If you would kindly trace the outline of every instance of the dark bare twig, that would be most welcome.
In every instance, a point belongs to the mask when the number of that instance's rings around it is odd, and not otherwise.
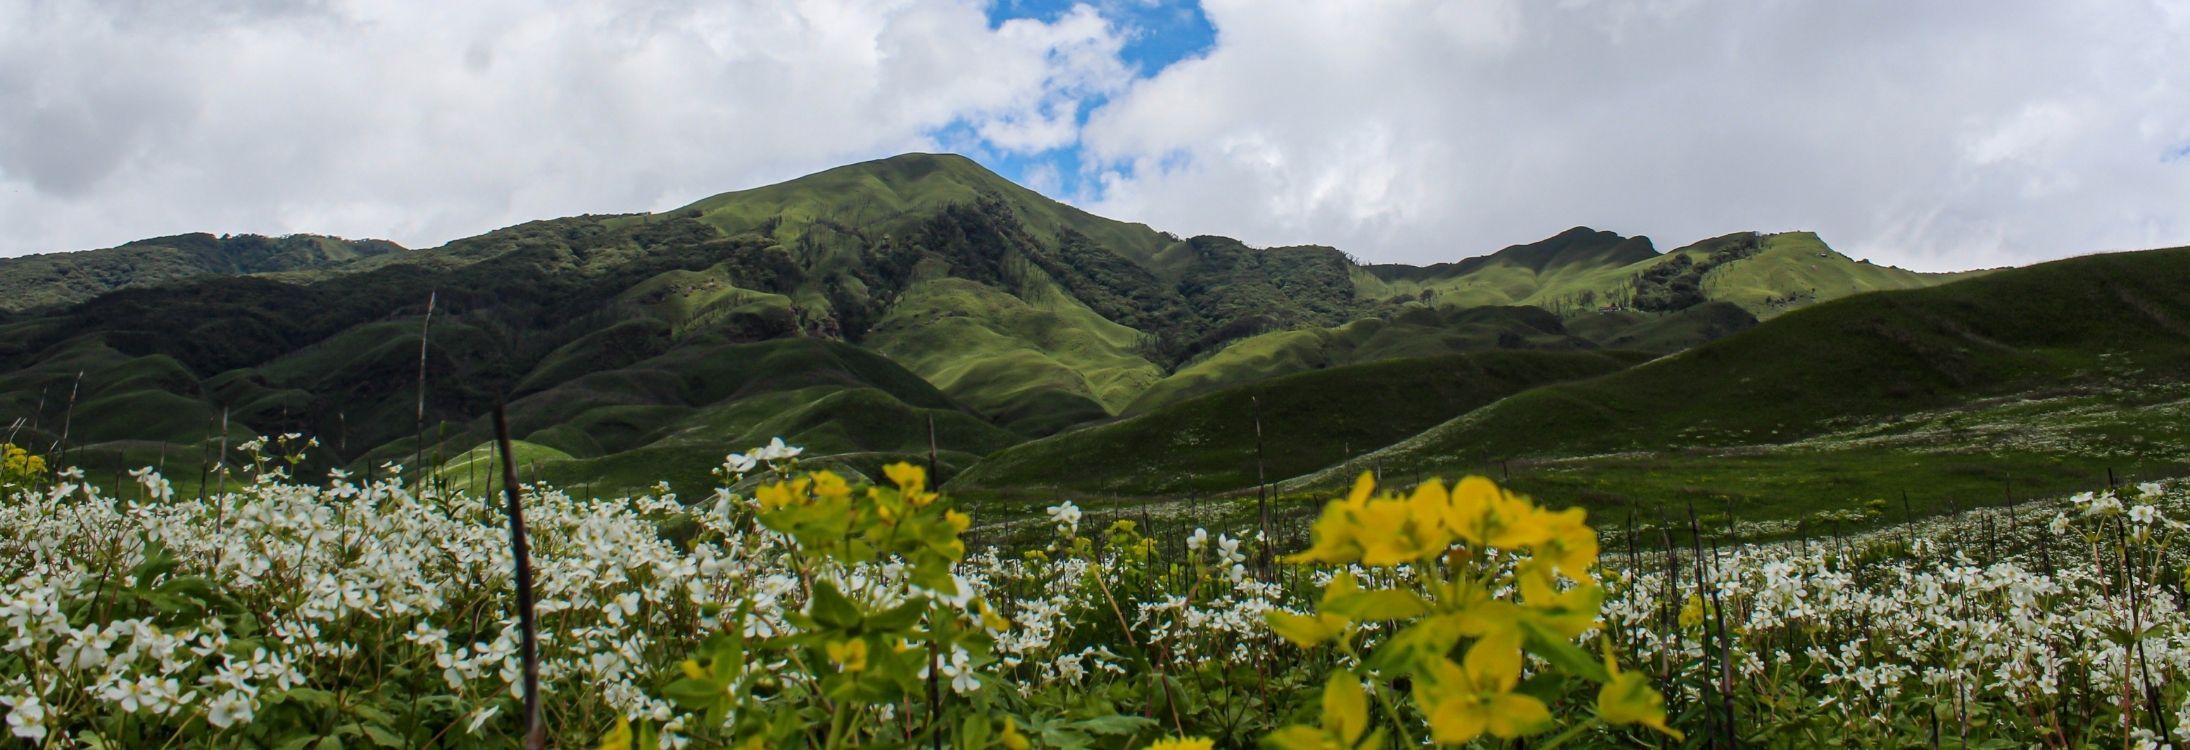
[[[518,611],[522,638],[523,684],[525,731],[523,745],[528,750],[539,750],[546,747],[545,729],[541,722],[539,696],[539,668],[532,569],[522,503],[522,494],[518,484],[504,404],[497,402],[494,417],[498,447],[503,459],[502,466],[516,578]]]

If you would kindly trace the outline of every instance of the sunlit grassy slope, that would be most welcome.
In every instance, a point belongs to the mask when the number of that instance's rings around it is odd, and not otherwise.
[[[1120,496],[1154,496],[1236,489],[1255,484],[1255,418],[1259,412],[1263,428],[1264,470],[1272,481],[1343,462],[1473,408],[1534,386],[1613,373],[1649,356],[1630,353],[1489,351],[1391,360],[1291,374],[1214,391],[1115,422],[1080,429],[1006,449],[988,457],[950,485],[956,491],[993,494],[1058,492]]]
[[[1533,305],[1569,314],[1626,304],[1637,276],[1681,256],[1700,262],[1730,244],[1748,240],[1748,232],[1712,238],[1659,255],[1648,240],[1578,227],[1541,242],[1509,247],[1493,254],[1455,263],[1425,267],[1369,266],[1354,275],[1362,297],[1373,299],[1419,299],[1446,306]],[[1760,246],[1754,253],[1722,264],[1702,277],[1701,292],[1708,300],[1732,302],[1760,318],[1769,318],[1791,309],[1862,292],[1931,286],[1955,278],[1957,274],[1926,274],[1861,262],[1833,251],[1812,232],[1790,232],[1759,236]]]
[[[770,186],[715,195],[669,213],[675,215],[697,211],[702,220],[732,234],[757,228],[768,222],[780,222],[776,236],[790,243],[811,223],[824,220],[851,226],[890,226],[896,219],[926,215],[955,204],[969,204],[985,193],[1001,195],[1037,237],[1054,241],[1062,229],[1074,230],[1143,265],[1172,240],[1144,225],[1106,219],[1050,199],[1002,178],[971,160],[955,154],[908,154],[844,166]]]
[[[1134,351],[1142,334],[1102,318],[1077,301],[1054,291],[1034,295],[1033,303],[989,286],[959,279],[942,278],[914,283],[865,340],[866,345],[900,362],[952,396],[1012,429],[1031,434],[1046,434],[1073,424],[1110,415],[1160,377],[1160,369]]]

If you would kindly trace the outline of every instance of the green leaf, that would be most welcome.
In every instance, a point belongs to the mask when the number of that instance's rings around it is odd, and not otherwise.
[[[915,599],[899,606],[875,615],[866,619],[865,628],[868,632],[900,632],[908,630],[918,623],[921,617],[926,611],[928,604],[925,600]]]
[[[859,625],[862,619],[859,607],[838,591],[834,585],[826,581],[816,581],[809,609],[809,615],[818,623],[826,627],[843,631],[851,631]]]
[[[1519,623],[1524,639],[1524,644],[1527,651],[1549,662],[1560,671],[1598,683],[1610,682],[1610,675],[1605,666],[1586,651],[1540,624],[1525,620]]]
[[[1145,717],[1114,714],[1078,720],[1070,724],[1073,728],[1093,734],[1120,736],[1128,736],[1149,729],[1159,727],[1159,722]]]
[[[372,743],[381,747],[398,748],[406,747],[408,744],[400,737],[388,729],[377,724],[367,723],[362,725],[363,732]]]
[[[1273,609],[1265,612],[1264,617],[1271,630],[1291,643],[1304,648],[1313,648],[1338,635],[1344,627],[1344,621],[1339,618],[1315,614],[1301,615]]]
[[[1424,619],[1403,629],[1374,649],[1367,660],[1368,667],[1381,672],[1395,674],[1418,674],[1430,660],[1442,659],[1453,650],[1462,634],[1458,620],[1448,614]]]
[[[1326,746],[1326,734],[1318,728],[1295,725],[1288,726],[1262,738],[1260,745],[1269,750],[1323,750]]]
[[[684,678],[671,683],[663,689],[663,696],[680,706],[691,710],[702,711],[711,709],[717,706],[719,702],[727,700],[728,696],[721,685],[704,679]]]

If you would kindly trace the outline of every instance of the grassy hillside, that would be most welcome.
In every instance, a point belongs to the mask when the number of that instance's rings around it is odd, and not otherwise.
[[[1259,413],[1263,429],[1264,471],[1272,482],[1338,464],[1496,399],[1543,384],[1601,376],[1625,368],[1648,356],[1627,353],[1490,351],[1384,361],[1298,373],[1218,390],[1125,419],[1033,441],[991,455],[951,484],[953,490],[972,494],[1055,493],[1150,497],[1231,490],[1255,484],[1255,416]]]
[[[200,233],[140,240],[112,248],[0,258],[0,311],[18,311],[75,304],[117,289],[148,286],[204,276],[236,275],[314,269],[374,256],[401,254],[403,247],[381,240],[356,240],[301,234],[276,238],[245,234],[218,236]]]
[[[1385,318],[1366,318],[1334,327],[1285,330],[1241,339],[1212,354],[1178,369],[1137,397],[1124,413],[1138,414],[1212,390],[1287,374],[1390,359],[1503,349],[1569,350],[1594,348],[1597,344],[1570,334],[1556,316],[1534,307],[1491,307],[1460,309],[1432,309],[1416,305]]]
[[[1957,274],[1925,274],[1853,260],[1830,249],[1812,232],[1763,235],[1745,232],[1711,238],[1660,255],[1648,240],[1578,227],[1540,242],[1508,247],[1492,255],[1428,267],[1368,266],[1353,277],[1361,295],[1366,299],[1419,301],[1444,306],[1533,305],[1571,316],[1608,307],[1668,313],[1709,301],[1728,301],[1763,319],[1803,306],[1863,292],[1926,287],[1953,279]]]
[[[1033,303],[983,284],[960,279],[942,278],[915,283],[863,342],[875,350],[893,358],[956,398],[1008,428],[1027,434],[1050,434],[1069,425],[1110,416],[1161,376],[1159,368],[1135,352],[1141,333],[1104,319],[1068,296],[1055,292],[1032,294]]]
[[[2168,432],[2149,423],[2154,404],[2167,404],[2190,370],[2190,248],[2091,256],[2004,271],[1937,287],[1861,295],[1788,313],[1737,335],[1601,379],[1535,389],[1461,416],[1375,454],[1374,459],[1396,471],[1449,474],[1481,470],[1495,460],[1513,458],[1575,472],[1627,462],[1653,471],[1659,499],[1749,494],[1746,464],[1768,465],[1788,488],[1768,505],[1890,494],[1894,485],[1924,487],[1951,477],[1995,488],[2012,475],[2029,480],[2067,472],[2087,485],[2106,470],[2175,465],[2187,457],[2151,440]],[[1961,426],[1996,423],[2023,402],[2062,403],[2057,418],[2089,423],[2094,413],[2122,426],[2052,442],[2018,440]],[[1335,470],[1302,481],[1335,484],[1343,479]],[[1880,451],[1896,437],[1911,450]],[[2044,432],[2023,413],[2024,433]],[[1879,462],[1858,473],[1859,455]]]
[[[730,235],[755,230],[794,244],[811,226],[822,225],[888,228],[931,215],[953,205],[971,204],[986,194],[1000,197],[1036,237],[1054,242],[1068,232],[1080,234],[1136,262],[1145,264],[1173,240],[1144,225],[1106,219],[1055,201],[1002,178],[971,160],[955,154],[907,154],[889,158],[848,165],[773,185],[712,196],[668,213],[677,216],[692,214]]]

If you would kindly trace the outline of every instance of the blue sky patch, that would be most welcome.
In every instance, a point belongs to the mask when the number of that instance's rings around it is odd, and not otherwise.
[[[1126,38],[1120,57],[1140,78],[1149,78],[1175,63],[1207,53],[1215,44],[1215,30],[1197,0],[994,0],[986,9],[991,28],[1013,19],[1027,18],[1052,23],[1080,5],[1091,5]],[[965,154],[1014,181],[1060,199],[1094,200],[1100,186],[1083,174],[1084,159],[1078,144],[1031,154],[1010,152],[989,146],[963,121],[933,134],[943,147]],[[1084,126],[1090,113],[1108,101],[1101,96],[1082,100],[1075,118]]]

